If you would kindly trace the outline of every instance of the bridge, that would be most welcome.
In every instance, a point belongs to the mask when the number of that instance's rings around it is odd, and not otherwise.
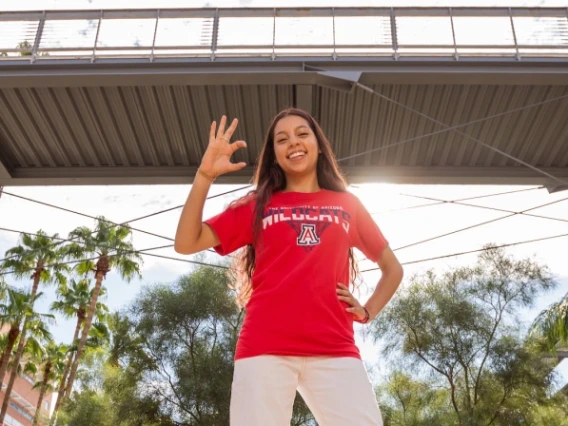
[[[247,140],[248,150],[236,154],[236,161],[246,161],[249,167],[218,180],[224,183],[249,182],[270,119],[281,109],[292,105],[307,110],[319,120],[330,139],[349,182],[497,184],[544,184],[551,191],[568,188],[568,8],[395,8],[306,8],[180,9],[0,12],[0,185],[149,184],[190,183],[206,146],[209,124],[224,113],[241,120],[236,137]]]

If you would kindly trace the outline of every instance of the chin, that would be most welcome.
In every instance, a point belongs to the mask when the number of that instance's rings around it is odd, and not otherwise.
[[[285,174],[287,174],[295,176],[306,175],[316,171],[316,167],[291,167],[293,168],[288,168],[284,169]]]

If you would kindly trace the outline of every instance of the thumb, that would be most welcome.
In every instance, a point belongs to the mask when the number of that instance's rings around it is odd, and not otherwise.
[[[244,162],[240,162],[238,163],[231,163],[229,167],[229,171],[233,172],[236,171],[243,169],[247,164]]]
[[[246,148],[247,146],[245,141],[241,140],[240,140],[231,144],[231,145],[233,152],[237,151],[240,148]]]

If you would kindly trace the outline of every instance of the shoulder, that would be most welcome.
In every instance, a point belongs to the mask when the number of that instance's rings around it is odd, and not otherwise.
[[[232,216],[237,216],[241,218],[251,216],[253,215],[255,210],[256,204],[256,194],[249,193],[245,195],[230,202],[228,206],[226,206],[222,214]]]
[[[336,201],[344,204],[350,206],[357,206],[361,203],[358,197],[354,194],[348,191],[338,191],[326,190],[328,197],[332,198]]]
[[[233,201],[229,204],[228,208],[242,208],[247,207],[252,208],[256,205],[257,195],[255,192],[251,192]]]

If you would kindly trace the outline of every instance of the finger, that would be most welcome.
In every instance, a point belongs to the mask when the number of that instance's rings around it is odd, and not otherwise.
[[[348,290],[348,288],[344,285],[341,283],[337,283],[337,286],[345,290]]]
[[[337,294],[339,294],[347,296],[351,296],[351,293],[349,291],[345,290],[338,289],[336,290]]]
[[[246,148],[247,146],[245,141],[240,140],[231,144],[232,151],[233,153],[239,149],[242,148]]]
[[[231,163],[230,167],[229,168],[231,172],[237,171],[240,170],[246,166],[246,163],[244,162],[241,162],[237,163]]]
[[[235,118],[232,122],[230,126],[227,130],[224,135],[227,139],[230,139],[236,129],[238,125],[238,119]]]
[[[355,306],[355,304],[352,299],[353,298],[348,297],[340,296],[338,298],[343,301],[347,303],[352,306]]]
[[[210,128],[210,141],[214,140],[215,139],[216,127],[216,121],[213,121]]]
[[[220,122],[219,127],[217,134],[217,139],[223,137],[226,123],[226,117],[227,116],[223,115]]]

